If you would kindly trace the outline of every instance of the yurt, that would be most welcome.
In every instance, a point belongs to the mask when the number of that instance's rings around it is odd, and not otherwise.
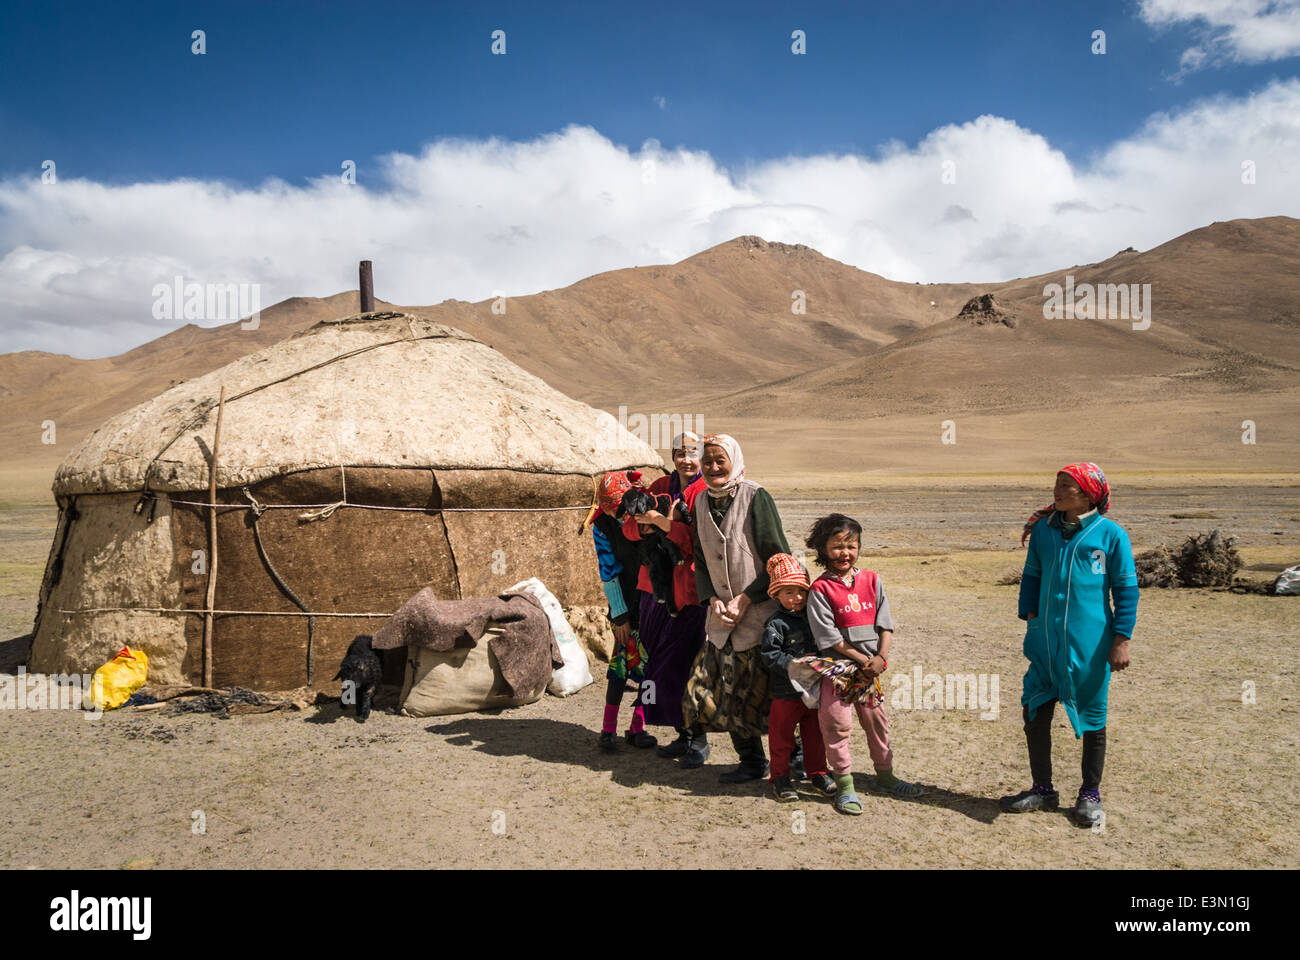
[[[82,441],[60,465],[52,487],[60,514],[41,589],[29,667],[36,672],[88,673],[126,644],[148,652],[151,681],[166,683],[201,683],[207,654],[212,684],[270,690],[328,686],[353,636],[371,632],[423,586],[451,598],[491,596],[529,577],[538,577],[569,611],[603,609],[591,537],[578,535],[598,474],[617,469],[662,470],[658,454],[607,414],[567,397],[461,330],[404,313],[372,312],[325,322],[168,391],[110,420]],[[210,543],[209,514],[215,516],[215,543]]]

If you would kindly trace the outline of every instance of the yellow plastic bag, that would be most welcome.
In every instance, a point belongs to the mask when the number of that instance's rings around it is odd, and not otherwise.
[[[148,670],[148,656],[141,650],[133,651],[125,645],[112,660],[95,671],[89,696],[95,707],[104,710],[116,709],[145,684]]]

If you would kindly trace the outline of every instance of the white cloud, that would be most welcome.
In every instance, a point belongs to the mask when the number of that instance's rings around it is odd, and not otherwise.
[[[1208,66],[1232,62],[1253,64],[1300,55],[1300,0],[1141,0],[1140,17],[1151,26],[1192,24],[1200,28],[1200,42],[1184,51],[1180,60],[1181,72],[1186,73]]]
[[[263,307],[294,295],[324,296],[355,287],[357,260],[374,259],[377,295],[394,303],[429,304],[448,298],[483,300],[499,289],[514,296],[560,287],[602,270],[675,261],[743,233],[812,246],[831,257],[901,281],[999,281],[1100,259],[1131,245],[1143,250],[1215,220],[1300,213],[1300,81],[1277,82],[1243,99],[1217,98],[1150,120],[1139,130],[1076,167],[1040,135],[993,115],[936,129],[913,147],[889,142],[874,154],[776,158],[730,173],[701,151],[665,150],[654,140],[630,150],[578,125],[528,142],[444,139],[417,155],[395,154],[359,166],[356,186],[344,186],[335,174],[299,187],[276,181],[245,189],[195,180],[115,186],[74,179],[43,185],[38,176],[0,183],[0,350],[39,349],[90,357],[116,354],[181,325],[151,318],[152,287],[179,274],[199,282],[260,283]],[[1255,163],[1257,184],[1241,184],[1241,164]],[[947,161],[957,182],[940,182]]]

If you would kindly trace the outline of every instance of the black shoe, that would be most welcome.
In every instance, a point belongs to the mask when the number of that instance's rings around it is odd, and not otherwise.
[[[657,738],[650,734],[644,730],[634,733],[630,730],[625,732],[624,736],[627,742],[631,745],[638,748],[645,749],[656,747],[658,743]]]
[[[804,761],[804,756],[801,742],[796,742],[795,748],[791,756],[790,765],[790,776],[792,781],[799,781],[807,779]]]
[[[772,782],[772,791],[775,797],[778,802],[793,802],[798,800],[799,796],[792,783],[791,777],[787,776],[775,777]]]
[[[1105,818],[1100,800],[1094,800],[1081,794],[1076,800],[1076,804],[1071,813],[1072,819],[1077,826],[1084,828],[1104,829]]]
[[[705,735],[692,737],[690,747],[679,761],[679,766],[684,768],[691,769],[702,767],[710,755],[710,746]]]
[[[1030,789],[1013,796],[1000,797],[999,804],[1002,810],[1006,812],[1023,813],[1037,810],[1056,811],[1059,806],[1059,792],[1054,792],[1047,794],[1042,794]]]
[[[658,747],[656,752],[658,756],[668,758],[676,758],[684,756],[690,749],[692,740],[688,731],[683,730],[678,733],[678,738],[668,744]]]
[[[604,731],[599,735],[598,746],[600,750],[607,752],[615,752],[618,748],[617,739],[614,733],[610,731]]]
[[[835,795],[837,791],[837,786],[835,780],[827,773],[818,773],[811,776],[811,782],[816,789],[823,794],[829,796]]]
[[[761,764],[750,761],[739,764],[734,770],[724,773],[720,777],[720,782],[728,784],[736,784],[748,782],[754,780],[766,780],[770,774],[770,766],[765,759]]]

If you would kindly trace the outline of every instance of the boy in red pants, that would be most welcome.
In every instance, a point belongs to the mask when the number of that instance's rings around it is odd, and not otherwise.
[[[799,799],[790,775],[790,762],[795,743],[794,735],[796,726],[800,729],[804,752],[804,765],[810,780],[825,795],[836,793],[836,784],[829,774],[817,710],[806,706],[799,687],[789,678],[788,667],[791,660],[817,653],[805,612],[810,580],[806,570],[792,555],[774,553],[766,567],[770,580],[768,594],[783,605],[766,622],[761,643],[761,656],[769,672],[771,703],[769,719],[769,747],[773,793],[779,802],[790,802]]]

